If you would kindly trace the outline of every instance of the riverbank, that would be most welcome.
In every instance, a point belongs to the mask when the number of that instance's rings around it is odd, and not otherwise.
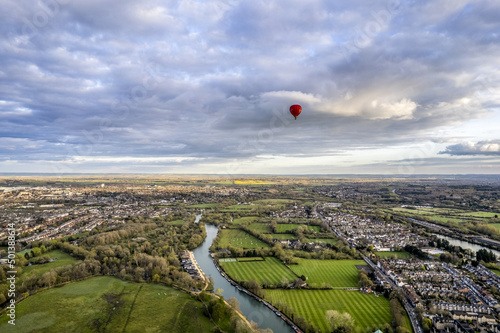
[[[500,256],[500,242],[490,239],[484,236],[470,235],[463,235],[442,226],[432,223],[411,218],[407,218],[407,220],[418,225],[425,227],[430,230],[442,236],[457,239],[457,240],[474,244],[489,250],[497,251],[497,256]]]
[[[214,282],[214,289],[220,288],[225,299],[234,297],[239,301],[241,313],[251,322],[257,323],[261,329],[270,329],[275,333],[291,333],[296,332],[282,318],[277,316],[274,312],[257,299],[243,291],[241,287],[239,289],[225,278],[217,268],[212,259],[209,249],[217,235],[219,230],[216,225],[206,224],[207,237],[203,243],[197,248],[192,251],[199,265],[207,277],[212,278]]]
[[[228,276],[218,262],[218,259],[211,253],[210,257],[211,257],[213,262],[215,266],[219,272],[228,282],[239,290],[254,298],[272,311],[294,330],[295,332],[300,333],[304,333],[293,321],[275,307],[257,295],[251,292],[244,288],[235,281]]]

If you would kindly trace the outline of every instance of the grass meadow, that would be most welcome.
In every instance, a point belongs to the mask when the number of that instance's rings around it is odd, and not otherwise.
[[[293,272],[277,259],[273,257],[267,257],[262,261],[241,261],[238,258],[238,262],[220,262],[221,266],[232,279],[238,281],[248,281],[255,279],[261,286],[266,279],[270,284],[280,284],[283,278],[287,279],[289,283],[293,282],[297,277]]]
[[[418,218],[419,215],[424,216],[430,220],[439,223],[451,221],[457,223],[461,223],[469,221],[484,222],[489,222],[487,221],[496,217],[500,216],[500,213],[492,212],[485,212],[481,211],[471,212],[467,212],[463,210],[458,209],[438,208],[420,208],[416,209],[408,208],[395,207],[395,208],[390,209],[395,212],[403,213],[408,216],[413,216]]]
[[[258,219],[258,217],[254,216],[246,216],[248,217],[243,217],[237,218],[233,220],[233,224],[236,225],[244,224],[245,223],[250,222],[250,223]]]
[[[329,325],[325,318],[327,310],[335,310],[341,312],[348,312],[355,321],[355,325],[361,328],[363,331],[368,328],[375,330],[382,327],[385,323],[391,323],[392,319],[389,302],[385,297],[372,294],[367,295],[356,291],[350,291],[341,289],[325,290],[289,290],[275,289],[273,290],[266,290],[266,299],[275,305],[279,302],[288,305],[295,311],[296,315],[301,316],[314,325],[322,332],[330,332]]]
[[[299,224],[291,223],[289,224],[277,224],[277,229],[276,227],[278,233],[291,233],[299,227],[305,224]],[[313,230],[317,232],[318,232],[322,229],[318,226],[311,226],[305,225],[309,230]]]
[[[333,287],[358,287],[358,271],[355,265],[367,265],[363,260],[329,260],[307,259],[300,259],[299,264],[290,266],[290,269],[294,271],[298,276],[304,275],[306,277],[306,281],[309,285],[319,287],[323,284],[327,284]]]
[[[271,227],[269,223],[253,223],[249,225],[248,224],[248,228],[253,231],[258,233],[263,234],[271,233]]]
[[[218,245],[220,249],[221,248],[226,248],[230,245],[241,248],[248,249],[263,248],[267,248],[270,246],[253,236],[244,231],[237,229],[221,229],[221,237]]]
[[[16,326],[7,323],[9,318],[5,316],[0,317],[0,332],[4,333],[15,332],[117,332],[209,332],[213,327],[209,319],[203,315],[203,305],[186,293],[161,285],[130,283],[111,277],[94,277],[86,280],[47,290],[31,296],[16,306]]]

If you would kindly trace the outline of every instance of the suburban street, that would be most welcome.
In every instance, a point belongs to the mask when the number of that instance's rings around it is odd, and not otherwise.
[[[408,315],[415,333],[423,333],[423,330],[418,321],[415,314],[414,309],[406,299],[403,301],[403,305]],[[396,285],[384,272],[367,257],[363,255],[364,260],[372,269],[380,274],[384,278],[386,282],[390,284],[393,290],[401,291],[403,295],[406,295],[401,288]],[[320,217],[323,222],[326,223],[337,236],[352,246],[338,231],[331,227],[330,223],[325,219],[325,217],[317,212],[317,208],[318,204],[314,206],[313,213],[314,214]]]

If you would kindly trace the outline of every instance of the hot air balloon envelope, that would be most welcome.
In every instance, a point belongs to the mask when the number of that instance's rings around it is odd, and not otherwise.
[[[290,112],[295,118],[296,119],[300,114],[302,110],[302,107],[299,105],[295,104],[295,105],[290,106]]]

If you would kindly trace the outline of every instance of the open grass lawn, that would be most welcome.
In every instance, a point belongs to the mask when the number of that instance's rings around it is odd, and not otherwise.
[[[307,278],[306,282],[310,285],[315,284],[318,288],[323,283],[329,284],[332,287],[358,287],[358,271],[355,265],[367,265],[363,260],[329,260],[307,259],[300,259],[299,265],[290,265],[290,269],[294,271],[299,276],[303,275]]]
[[[249,281],[254,279],[261,284],[266,280],[273,284],[281,283],[282,279],[285,278],[291,283],[297,278],[296,275],[281,262],[277,259],[273,257],[266,257],[264,261],[252,261],[248,262],[238,260],[238,262],[228,262],[220,263],[221,266],[231,278],[237,281]]]
[[[335,310],[341,312],[348,312],[355,321],[355,325],[360,327],[363,331],[368,328],[372,328],[372,332],[381,327],[386,323],[391,323],[392,319],[389,302],[385,297],[372,294],[368,295],[355,291],[348,291],[340,289],[332,290],[288,290],[276,289],[274,290],[266,290],[266,299],[270,301],[274,305],[278,302],[289,305],[295,312],[299,316],[301,316],[321,330],[321,332],[330,332],[328,324],[325,317],[327,310]]]
[[[258,261],[263,261],[266,259],[262,257],[240,257],[235,261],[241,262]]]
[[[219,232],[221,232],[221,237],[218,245],[220,249],[221,248],[226,248],[230,244],[235,247],[247,249],[263,248],[267,248],[270,246],[265,243],[244,231],[237,229],[223,229]]]
[[[246,216],[248,217],[243,217],[237,218],[233,220],[233,224],[238,225],[243,224],[249,222],[251,223],[252,222],[258,219],[258,217],[254,216]]]
[[[292,232],[296,229],[305,224],[277,224],[277,232],[282,233]],[[318,226],[312,226],[304,225],[310,230],[314,230],[314,231],[318,232],[322,229]]]
[[[222,212],[239,212],[250,211],[257,206],[251,205],[231,205],[233,206],[228,206],[228,207],[222,210]]]
[[[475,212],[463,213],[462,215],[477,217],[486,218],[495,218],[495,216],[498,217],[500,216],[500,213],[494,212],[486,212],[478,211],[480,212]]]
[[[184,292],[160,285],[131,283],[110,277],[95,277],[58,288],[54,288],[35,294],[17,305],[16,312],[16,326],[7,324],[8,317],[4,316],[0,317],[0,332],[102,332],[210,332],[213,326],[209,319],[203,315],[203,305]]]
[[[424,216],[429,219],[435,222],[446,222],[450,221],[460,223],[472,220],[480,222],[483,221],[483,222],[500,215],[500,213],[479,211],[475,212],[467,212],[463,210],[458,209],[438,208],[424,208],[412,209],[408,208],[394,207],[392,211],[406,214],[408,216],[413,216],[418,217],[418,215]]]
[[[293,239],[297,239],[297,236],[295,234],[287,233],[285,234],[271,234],[271,235],[273,239],[286,240]]]
[[[212,208],[217,206],[219,204],[215,203],[207,203],[205,204],[198,204],[190,205],[187,207],[194,208]]]
[[[492,226],[498,229],[500,229],[500,223],[491,223],[493,224],[489,224],[487,225]]]
[[[411,258],[411,254],[405,251],[395,252],[397,251],[386,251],[382,252],[375,252],[375,254],[379,256],[381,258],[391,258],[395,256],[399,259],[402,259]]]
[[[35,275],[40,276],[46,272],[58,267],[68,265],[72,265],[78,261],[78,260],[72,257],[68,254],[59,250],[55,250],[46,253],[41,256],[48,255],[51,259],[55,259],[54,261],[39,265],[24,266],[23,271],[21,278],[24,278],[28,276]],[[31,258],[30,262],[34,260],[36,258]]]
[[[259,200],[253,201],[253,203],[261,205],[283,205],[295,202],[294,200],[288,199],[262,199],[264,200]]]
[[[270,233],[272,232],[271,227],[269,223],[253,223],[249,225],[248,228],[253,231],[261,234],[266,233]]]

